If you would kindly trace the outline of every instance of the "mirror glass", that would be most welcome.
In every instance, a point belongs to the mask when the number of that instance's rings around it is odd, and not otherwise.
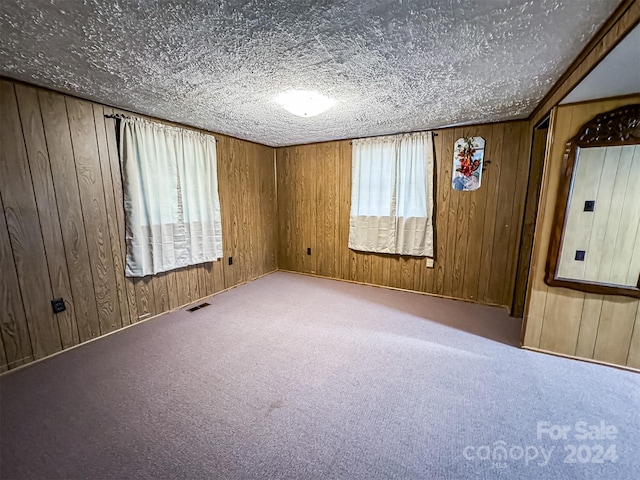
[[[638,286],[640,274],[640,146],[629,145],[577,149],[576,156],[557,273],[558,278],[634,287]]]

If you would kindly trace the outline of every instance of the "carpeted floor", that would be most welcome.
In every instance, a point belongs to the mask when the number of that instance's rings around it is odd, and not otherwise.
[[[0,378],[1,478],[180,479],[451,479],[474,478],[527,479],[640,479],[640,374],[517,349],[520,324],[501,309],[279,272],[211,298],[210,306],[192,313],[181,311],[152,320]],[[582,437],[583,430],[598,438]]]

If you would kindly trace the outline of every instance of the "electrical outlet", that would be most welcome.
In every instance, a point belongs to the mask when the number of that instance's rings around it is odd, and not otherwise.
[[[307,255],[311,255],[311,249],[309,246],[307,249]]]
[[[232,265],[233,263],[233,257],[230,256],[228,259],[228,265]]]
[[[51,301],[53,312],[55,314],[65,311],[66,309],[65,303],[63,298],[59,298]]]

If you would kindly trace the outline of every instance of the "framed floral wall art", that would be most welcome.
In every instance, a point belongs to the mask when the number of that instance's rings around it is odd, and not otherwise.
[[[473,191],[479,189],[481,185],[484,159],[485,141],[483,137],[464,137],[456,140],[454,147],[452,189],[460,191]]]

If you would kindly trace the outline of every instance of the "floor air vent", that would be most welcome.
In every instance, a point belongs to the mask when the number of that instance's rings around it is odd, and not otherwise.
[[[188,312],[193,312],[202,308],[209,306],[210,304],[206,302],[205,302],[201,304],[187,309]]]

